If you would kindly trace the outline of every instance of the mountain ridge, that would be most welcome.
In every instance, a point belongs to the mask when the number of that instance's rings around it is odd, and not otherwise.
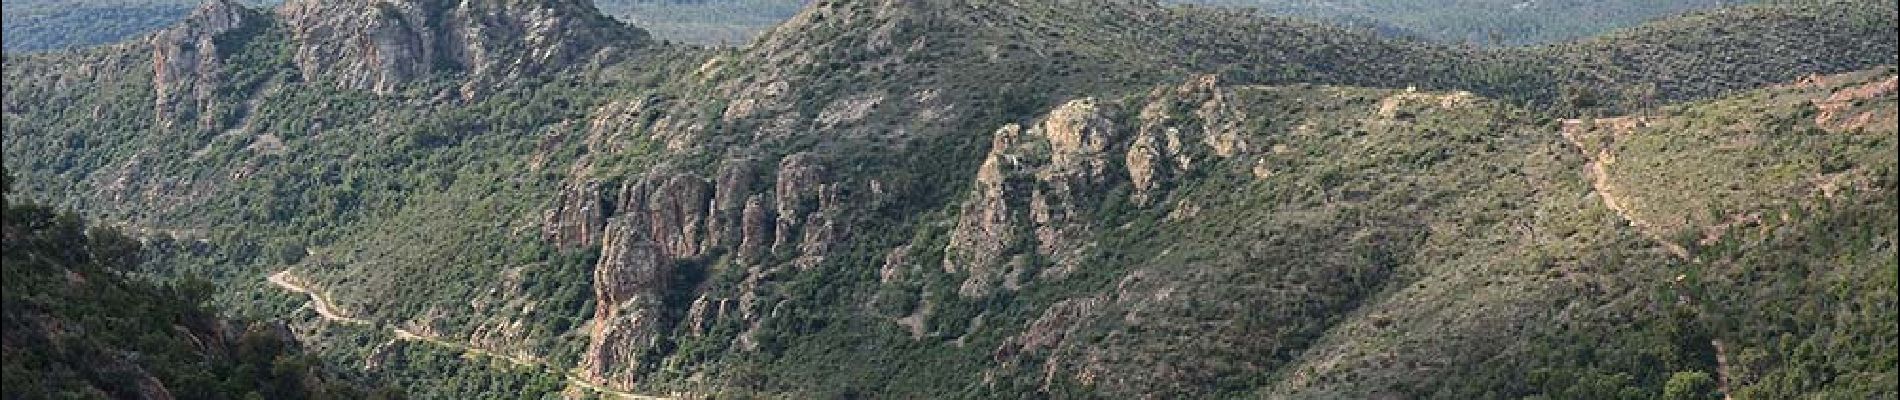
[[[589,37],[601,17],[558,1],[498,5],[574,12],[549,37],[588,41],[540,55],[517,48],[461,58],[441,55],[533,41],[421,40],[470,23],[512,33],[535,13],[492,20],[434,17],[475,11],[433,7],[313,18],[235,40],[191,34],[192,57],[155,57],[167,44],[7,58],[10,94],[6,104],[8,170],[26,171],[30,192],[69,194],[75,207],[120,218],[208,226],[219,257],[187,260],[170,274],[226,276],[223,303],[257,303],[268,274],[290,271],[317,284],[352,315],[504,354],[531,354],[616,390],[693,393],[967,397],[999,392],[1066,397],[1608,396],[1661,388],[1681,374],[1730,377],[1705,359],[1763,349],[1755,334],[1729,339],[1735,351],[1709,349],[1709,332],[1731,333],[1706,305],[1674,305],[1672,276],[1710,270],[1677,258],[1604,205],[1587,172],[1593,158],[1564,138],[1566,117],[1636,113],[1747,115],[1725,108],[1777,89],[1744,90],[1809,74],[1876,68],[1844,82],[1880,75],[1894,21],[1870,17],[1887,5],[1845,10],[1805,5],[1746,6],[1571,45],[1497,51],[1422,43],[1242,12],[1161,7],[1141,1],[820,1],[745,49],[710,49],[654,43],[640,35]],[[1877,130],[1861,141],[1790,141],[1816,120],[1798,107],[1818,93],[1800,92],[1761,112],[1762,142],[1865,156],[1892,144]],[[1624,149],[1606,172],[1668,177],[1700,207],[1748,213],[1761,208],[1694,190],[1693,166],[1667,162],[1675,144]],[[1855,172],[1846,187],[1891,187],[1878,157],[1823,161],[1743,145],[1793,174]],[[378,31],[292,34],[301,26],[335,28],[376,17],[405,57],[391,64],[347,40],[298,61],[311,37],[376,37]],[[161,93],[201,94],[201,116],[173,126],[144,125]],[[116,77],[75,70],[141,70],[151,59],[203,60],[217,72]],[[381,342],[315,319],[297,324],[319,343]],[[1878,115],[1891,95],[1828,104],[1831,115]],[[1769,34],[1826,48],[1745,47],[1743,38]],[[1573,346],[1593,332],[1613,337],[1602,358]],[[397,383],[427,381],[399,363],[374,363]],[[344,71],[309,73],[298,62],[342,63]],[[1778,391],[1741,376],[1735,390]],[[338,345],[341,358],[386,355]],[[1769,188],[1781,183],[1736,178],[1732,185]],[[1750,67],[1730,67],[1722,58],[1747,57]],[[277,314],[253,304],[235,313]],[[1882,199],[1879,189],[1845,199]],[[1692,137],[1688,127],[1656,137]]]

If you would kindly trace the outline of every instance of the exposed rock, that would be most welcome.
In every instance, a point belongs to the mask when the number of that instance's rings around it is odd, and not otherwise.
[[[588,181],[568,184],[557,198],[554,207],[546,211],[543,220],[543,238],[558,247],[569,248],[585,247],[597,244],[600,231],[605,228],[607,218],[614,213],[611,202],[603,198],[599,182]]]
[[[595,109],[594,116],[587,124],[586,149],[589,156],[595,155],[618,154],[625,152],[634,142],[630,136],[639,135],[658,136],[658,132],[665,131],[672,123],[672,117],[664,115],[658,109],[665,103],[654,97],[646,97],[635,100],[627,100],[610,102]],[[657,119],[650,118],[658,115]]]
[[[1147,204],[1151,192],[1155,191],[1170,170],[1164,167],[1166,161],[1163,144],[1160,139],[1152,130],[1144,129],[1138,132],[1125,157],[1125,162],[1134,191],[1133,195],[1138,204]]]
[[[619,388],[629,388],[648,363],[651,352],[659,346],[668,327],[662,310],[665,291],[674,272],[673,263],[663,253],[662,247],[647,236],[644,227],[636,225],[635,219],[617,218],[607,226],[600,263],[594,273],[596,308],[589,345],[581,366],[588,379]]]
[[[1012,366],[1026,355],[1047,355],[1047,359],[1043,373],[1044,390],[1059,377],[1060,368],[1064,363],[1054,355],[1048,355],[1062,345],[1067,337],[1077,331],[1086,321],[1097,317],[1105,300],[1099,297],[1062,300],[1051,306],[1039,317],[1028,325],[1022,333],[1004,340],[993,353],[993,359],[1001,365]]]
[[[1021,218],[1016,208],[1011,206],[1010,176],[1016,175],[1020,158],[1010,152],[1022,138],[1021,126],[1010,124],[995,132],[991,149],[978,171],[971,195],[964,203],[956,227],[951,231],[944,259],[944,271],[948,273],[967,273],[968,277],[960,290],[965,296],[979,296],[987,293],[995,274],[989,270],[999,263],[1009,244],[1017,241],[1016,229]]]
[[[163,383],[154,376],[140,368],[134,367],[137,372],[136,378],[138,382],[137,393],[135,398],[145,400],[171,400],[175,398]]]
[[[1463,91],[1441,94],[1419,92],[1409,87],[1406,91],[1389,96],[1381,100],[1376,115],[1380,118],[1390,120],[1405,120],[1422,109],[1434,108],[1452,110],[1468,107],[1477,102],[1478,98],[1475,94]]]
[[[725,161],[720,167],[714,182],[712,202],[706,220],[707,224],[704,248],[719,248],[739,245],[743,229],[742,224],[743,213],[751,193],[751,187],[757,172],[748,158]]]
[[[724,317],[730,312],[730,308],[733,304],[730,299],[714,299],[705,294],[701,295],[693,301],[688,310],[686,325],[688,335],[697,337],[703,335],[712,329],[712,324],[720,318]]]
[[[1879,126],[1892,127],[1896,118],[1891,112],[1879,112],[1872,110],[1854,113],[1855,106],[1867,100],[1894,95],[1895,91],[1900,91],[1900,76],[1889,76],[1885,79],[1871,82],[1862,85],[1837,89],[1826,98],[1812,101],[1818,111],[1814,117],[1815,124],[1831,132],[1846,132],[1870,126]]]
[[[437,11],[426,6],[434,5],[418,1],[343,1],[301,0],[288,2],[278,11],[299,46],[293,58],[305,77],[328,77],[341,87],[369,90],[379,93],[392,92],[400,85],[414,80],[433,70],[441,56],[437,54],[437,32],[429,27],[438,22],[431,19]]]
[[[906,274],[910,273],[911,266],[910,253],[913,247],[910,243],[895,248],[886,254],[885,261],[879,272],[880,282],[884,284],[891,284],[896,283],[905,278]]]
[[[209,112],[214,100],[213,94],[219,85],[222,74],[224,52],[235,50],[221,47],[224,36],[269,23],[266,17],[231,0],[209,0],[193,11],[184,21],[173,27],[159,32],[152,37],[154,77],[153,84],[156,99],[155,110],[160,125],[165,128],[177,128],[179,123],[195,123],[201,129],[213,129],[214,120]]]
[[[655,173],[628,185],[622,191],[620,208],[627,218],[642,220],[649,230],[647,234],[662,247],[666,255],[675,258],[689,258],[700,256],[706,208],[708,204],[708,189],[705,180],[686,174],[665,174]]]
[[[522,361],[543,362],[539,350],[533,344],[545,339],[542,334],[562,335],[567,332],[542,332],[537,316],[549,311],[543,308],[542,297],[534,295],[524,279],[524,273],[533,268],[545,268],[546,263],[505,269],[490,286],[469,300],[469,315],[478,316],[463,340],[456,340],[467,344],[471,348],[504,355]],[[437,309],[432,306],[428,315],[431,321],[438,317],[447,317],[455,311]],[[433,337],[447,337],[440,333],[432,333]],[[430,328],[435,324],[419,324],[423,327]]]
[[[791,264],[801,270],[815,267],[822,262],[829,253],[833,244],[843,242],[844,227],[834,212],[821,212],[812,214],[810,218],[804,224],[805,228],[800,236],[801,240],[797,248],[799,255]]]
[[[1151,99],[1139,116],[1139,127],[1125,157],[1125,162],[1133,189],[1133,197],[1137,204],[1148,205],[1166,188],[1171,180],[1196,167],[1197,161],[1213,157],[1224,159],[1249,155],[1254,151],[1242,132],[1240,123],[1247,117],[1228,100],[1231,95],[1219,85],[1215,77],[1208,75],[1190,79],[1179,86],[1158,88],[1150,94]],[[1189,141],[1197,134],[1204,148],[1188,146]],[[1193,110],[1191,115],[1180,112],[1184,110]]]
[[[807,152],[790,155],[781,160],[778,173],[774,200],[777,207],[777,235],[772,247],[776,250],[792,242],[805,224],[806,217],[820,206],[819,202],[823,189],[825,172],[816,155]]]
[[[767,204],[764,195],[760,194],[749,197],[742,213],[741,226],[741,241],[737,252],[741,261],[748,262],[758,260],[767,249],[774,236],[775,227],[773,223],[775,216]]]
[[[460,71],[477,78],[464,87],[466,93],[485,80],[503,81],[528,77],[611,55],[623,48],[642,46],[647,40],[646,32],[613,21],[583,0],[474,0],[453,2],[438,0],[291,0],[278,11],[299,46],[293,60],[306,77],[324,77],[343,87],[389,94],[405,84],[439,72]]]
[[[884,94],[879,92],[854,95],[836,100],[819,113],[815,121],[821,129],[830,129],[845,124],[858,122],[868,116],[885,98]]]
[[[1115,138],[1112,124],[1102,115],[1093,99],[1083,99],[1070,102],[1052,111],[1040,127],[1040,131],[1048,142],[1050,149],[1050,167],[1058,174],[1078,174],[1085,179],[1103,175],[1108,161],[1103,156]]]
[[[1025,282],[1022,273],[1042,267],[1026,259],[1012,258],[1012,254],[1030,249],[1016,247],[1026,241],[1022,228],[1033,232],[1034,250],[1054,260],[1055,268],[1043,272],[1043,277],[1057,279],[1073,271],[1087,245],[1078,241],[1090,229],[1088,221],[1077,214],[1077,205],[1090,193],[1114,182],[1107,172],[1108,156],[1120,139],[1114,126],[1092,99],[1071,101],[1055,110],[1041,122],[1026,130],[1016,125],[1005,126],[994,134],[992,146],[979,170],[970,195],[949,240],[944,259],[945,272],[969,274],[959,291],[965,297],[983,297],[999,286],[1012,290]]]

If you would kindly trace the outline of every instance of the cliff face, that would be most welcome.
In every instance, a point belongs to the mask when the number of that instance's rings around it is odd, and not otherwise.
[[[287,24],[296,43],[295,64],[305,77],[334,81],[340,87],[387,93],[436,73],[461,73],[478,78],[465,86],[465,91],[475,90],[482,83],[526,79],[556,69],[611,60],[622,52],[646,45],[646,32],[617,22],[601,14],[586,0],[492,0],[470,1],[421,0],[296,0],[284,4],[277,14]]]
[[[1012,124],[996,131],[991,149],[977,173],[973,189],[945,249],[944,271],[969,274],[958,292],[965,297],[984,297],[998,289],[1016,290],[1039,273],[1029,255],[1037,255],[1054,262],[1056,268],[1039,272],[1054,279],[1075,267],[1075,258],[1067,255],[1087,250],[1072,238],[1085,234],[1089,228],[1085,217],[1076,214],[1091,190],[1121,180],[1108,171],[1110,146],[1120,146],[1122,131],[1113,125],[1093,99],[1068,102],[1028,129]]]
[[[215,122],[208,110],[216,100],[212,94],[221,82],[226,54],[233,51],[229,39],[269,23],[269,18],[232,0],[212,0],[206,2],[178,25],[157,33],[149,39],[153,53],[154,93],[156,98],[155,113],[160,125],[167,129],[184,127],[189,128],[211,129]]]
[[[587,348],[581,367],[592,381],[628,388],[653,360],[653,351],[663,342],[669,321],[665,320],[663,301],[675,272],[673,261],[662,246],[654,241],[640,221],[636,220],[618,220],[608,225],[600,264],[595,268],[594,277],[597,306]]]
[[[768,192],[753,188],[754,159],[735,159],[722,163],[716,180],[710,182],[692,173],[651,171],[611,192],[596,189],[600,183],[582,183],[565,190],[554,210],[601,210],[597,212],[552,212],[544,216],[544,236],[558,244],[583,247],[597,238],[603,256],[595,268],[596,312],[583,367],[598,382],[620,388],[632,388],[666,354],[656,353],[677,334],[695,337],[723,319],[753,332],[772,309],[762,285],[774,276],[821,263],[832,245],[843,239],[839,221],[844,210],[837,183],[828,180],[823,159],[805,152],[784,157],[774,172],[762,178],[777,182]],[[681,268],[703,268],[710,258],[723,256],[732,263],[722,267],[739,270],[742,277],[737,290],[718,292],[697,286],[688,277],[705,273]],[[747,348],[755,347],[751,332],[728,344]]]
[[[1012,124],[995,131],[989,152],[977,172],[945,251],[944,271],[969,274],[958,291],[963,297],[984,297],[999,290],[1014,291],[1035,279],[1058,280],[1076,271],[1093,245],[1086,240],[1097,228],[1085,212],[1100,205],[1102,189],[1128,185],[1132,202],[1148,207],[1166,195],[1172,181],[1205,164],[1241,157],[1253,163],[1259,150],[1250,146],[1237,127],[1245,115],[1226,100],[1233,89],[1220,87],[1213,76],[1197,76],[1180,85],[1153,89],[1130,126],[1117,126],[1113,118],[1124,111],[1092,99],[1075,100],[1056,108],[1027,128]],[[1255,179],[1272,175],[1262,167]],[[1180,210],[1183,217],[1194,212],[1191,207]],[[1049,265],[1035,265],[1038,259]]]

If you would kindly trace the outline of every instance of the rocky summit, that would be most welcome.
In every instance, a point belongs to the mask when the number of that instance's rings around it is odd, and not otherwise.
[[[134,39],[93,47],[4,55],[6,182],[5,398],[756,398],[1890,398],[1897,390],[1897,173],[1896,5],[1872,0],[1798,0],[1735,5],[1606,1],[1586,12],[1569,3],[1460,2],[1429,13],[1351,2],[1302,8],[1271,1],[1005,0],[724,0],[636,3],[565,0],[291,0],[276,4],[211,0]],[[758,15],[781,12],[749,42],[717,47],[667,37],[717,20],[758,27]],[[650,33],[622,10],[672,13]],[[1568,23],[1550,13],[1585,13],[1615,20]]]

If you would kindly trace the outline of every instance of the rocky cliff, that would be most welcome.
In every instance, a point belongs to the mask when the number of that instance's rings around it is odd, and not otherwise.
[[[204,3],[179,24],[155,34],[149,39],[152,49],[155,114],[161,126],[167,128],[213,129],[215,124],[221,124],[210,110],[217,100],[213,94],[223,82],[224,59],[236,50],[235,44],[271,22],[268,16],[230,0],[212,0]]]
[[[803,153],[785,156],[774,173],[762,177],[777,182],[770,191],[759,191],[749,184],[755,167],[749,158],[723,162],[715,183],[690,173],[652,171],[610,193],[592,189],[599,184],[585,184],[567,189],[554,210],[602,210],[598,212],[555,212],[545,215],[546,239],[573,247],[588,244],[580,238],[599,238],[603,258],[595,268],[596,316],[583,366],[601,383],[629,389],[665,355],[657,352],[671,343],[668,334],[697,335],[722,318],[755,330],[772,305],[764,302],[760,286],[771,277],[821,263],[831,245],[844,239],[837,221],[842,210],[836,186],[828,181],[821,158]],[[683,271],[679,268],[707,268],[717,256],[732,263],[720,267],[740,271],[742,282],[733,291],[710,291],[687,278],[708,271]],[[752,347],[748,334],[731,344]]]
[[[579,0],[493,0],[471,1],[416,0],[287,1],[277,12],[297,44],[294,63],[304,76],[314,80],[329,80],[342,87],[390,94],[405,84],[424,80],[441,73],[463,74],[476,79],[462,87],[469,93],[490,82],[522,80],[576,65],[601,64],[647,44],[647,33],[601,15],[590,2]]]

